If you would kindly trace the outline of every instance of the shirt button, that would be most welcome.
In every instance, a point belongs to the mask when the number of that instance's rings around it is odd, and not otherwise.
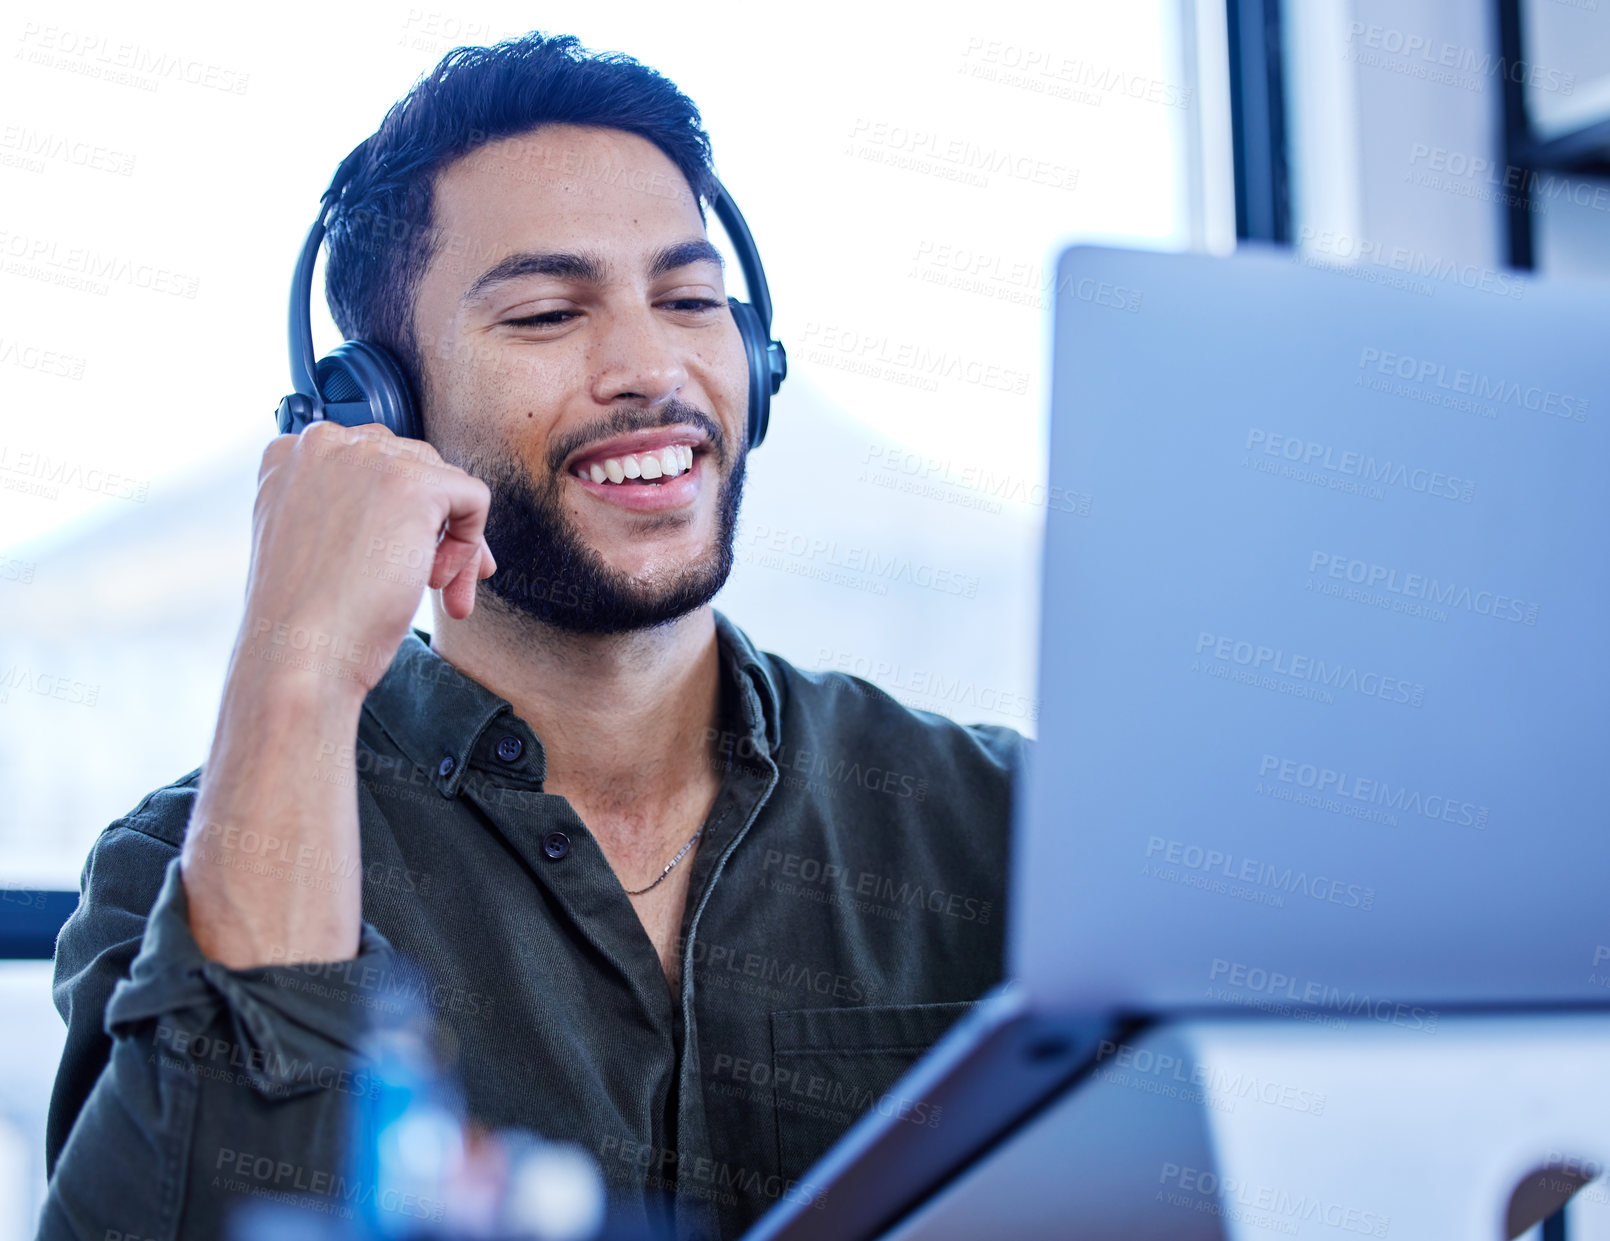
[[[570,849],[570,842],[568,837],[565,833],[558,831],[547,833],[543,839],[542,846],[545,854],[551,859],[560,860],[567,856]]]
[[[443,758],[439,766],[439,775],[444,778],[450,776],[456,766],[456,760],[450,755]]]
[[[505,762],[512,763],[519,759],[523,751],[523,744],[519,738],[514,736],[505,736],[497,742],[496,751],[497,756]]]

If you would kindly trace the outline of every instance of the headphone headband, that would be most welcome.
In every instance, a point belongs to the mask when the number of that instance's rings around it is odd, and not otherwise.
[[[343,159],[321,199],[320,211],[305,239],[294,270],[288,317],[288,336],[293,392],[281,401],[276,415],[281,433],[299,431],[312,421],[327,419],[353,426],[377,420],[407,438],[423,438],[423,427],[400,366],[386,350],[366,341],[348,341],[315,362],[311,321],[313,273],[329,221],[342,192],[366,154],[373,136],[362,141]],[[712,175],[713,192],[709,203],[730,239],[744,277],[748,302],[729,297],[729,307],[742,337],[749,368],[748,439],[751,450],[763,441],[769,420],[770,401],[787,375],[787,356],[782,343],[771,338],[772,300],[760,257],[745,219],[723,184]]]
[[[733,245],[745,279],[747,299],[769,333],[772,321],[772,304],[768,285],[754,241],[744,218],[722,183],[712,176],[715,192],[710,201],[712,207]]]

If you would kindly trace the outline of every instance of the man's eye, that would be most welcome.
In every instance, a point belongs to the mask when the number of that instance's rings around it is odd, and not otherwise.
[[[725,304],[714,299],[702,298],[677,299],[664,304],[669,308],[677,310],[703,311],[722,308]]]
[[[516,319],[512,319],[503,321],[505,326],[530,327],[557,326],[569,320],[577,312],[561,310],[543,313]]]

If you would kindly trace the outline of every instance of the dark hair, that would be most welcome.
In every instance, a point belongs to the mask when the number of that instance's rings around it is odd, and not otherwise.
[[[422,397],[421,356],[412,325],[417,289],[439,241],[433,219],[433,179],[440,168],[486,143],[552,123],[604,127],[636,134],[656,145],[680,170],[702,211],[714,188],[709,140],[696,107],[672,82],[627,54],[588,52],[575,36],[545,36],[536,31],[486,47],[457,47],[390,108],[356,165],[330,218],[325,293],[335,323],[346,337],[366,340],[389,349],[401,363],[417,403]]]

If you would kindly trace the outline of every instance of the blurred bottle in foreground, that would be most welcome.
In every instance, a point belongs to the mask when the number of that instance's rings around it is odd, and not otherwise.
[[[308,1201],[305,1206],[247,1201],[235,1212],[231,1241],[594,1241],[653,1241],[655,1235],[640,1226],[624,1229],[609,1222],[604,1178],[592,1156],[576,1145],[548,1142],[521,1130],[482,1131],[471,1125],[451,1065],[450,1033],[434,1024],[426,1007],[415,996],[429,993],[421,988],[397,988],[397,1001],[378,1014],[364,1046],[369,1088],[358,1095],[352,1110],[347,1180],[340,1189],[344,1209],[332,1212],[330,1201]]]

